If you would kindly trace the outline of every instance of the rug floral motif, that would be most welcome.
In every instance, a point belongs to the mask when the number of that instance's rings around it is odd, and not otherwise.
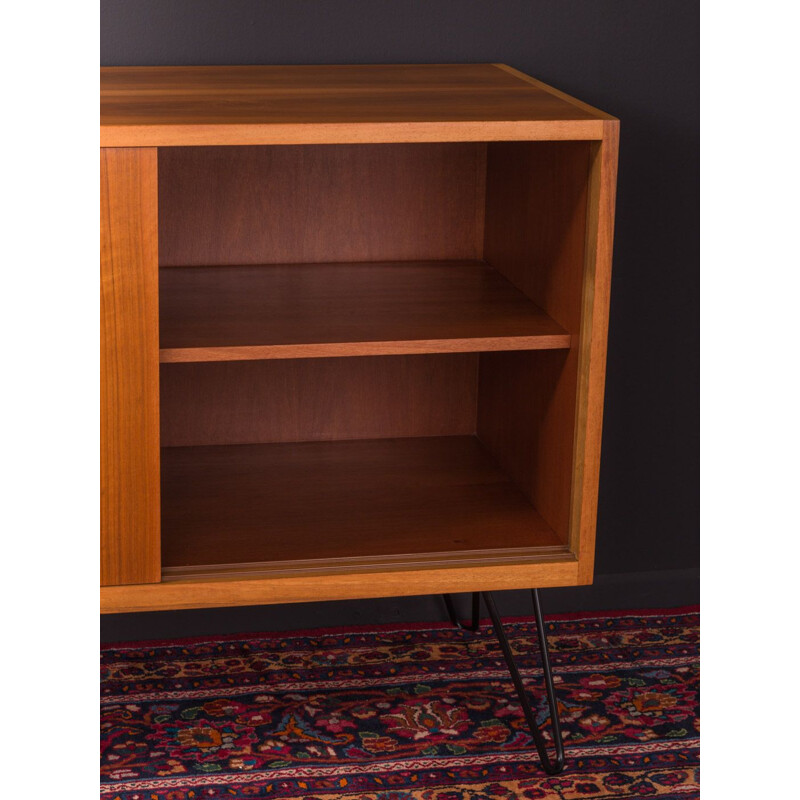
[[[101,793],[103,800],[200,800],[204,798],[306,800],[558,800],[698,797],[699,727],[698,613],[693,609],[554,617],[547,626],[568,764],[561,776],[547,776],[541,770],[501,652],[487,622],[474,634],[445,625],[414,625],[107,645],[102,652],[101,746]],[[543,725],[548,720],[533,620],[516,619],[505,627]]]

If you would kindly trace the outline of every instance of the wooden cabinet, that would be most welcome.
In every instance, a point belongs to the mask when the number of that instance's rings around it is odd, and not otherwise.
[[[403,66],[108,68],[101,70],[102,610],[116,612],[585,584],[592,580],[619,121],[502,64]]]

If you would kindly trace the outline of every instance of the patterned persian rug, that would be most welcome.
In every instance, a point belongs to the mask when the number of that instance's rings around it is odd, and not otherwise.
[[[334,800],[440,800],[633,798],[694,798],[698,796],[698,613],[691,609],[551,617],[547,624],[567,756],[565,773],[550,778],[541,771],[498,644],[486,620],[478,634],[433,624],[107,645],[102,652],[102,797],[106,800],[199,800],[203,798],[256,798]],[[524,676],[538,702],[540,720],[547,719],[533,620],[514,619],[505,626]]]

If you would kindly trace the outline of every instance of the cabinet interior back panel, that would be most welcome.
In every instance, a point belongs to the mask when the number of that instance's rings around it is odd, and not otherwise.
[[[486,143],[425,143],[419,144],[193,147],[159,148],[159,250],[161,266],[239,265],[244,264],[482,258],[486,162]]]
[[[475,353],[372,357],[168,364],[161,365],[161,446],[180,446],[470,435],[476,430],[477,377],[478,357]]]

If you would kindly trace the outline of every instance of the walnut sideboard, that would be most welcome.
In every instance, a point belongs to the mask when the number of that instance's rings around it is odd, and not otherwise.
[[[121,612],[575,585],[592,581],[604,387],[619,121],[503,64],[106,68],[101,71],[101,609]]]

